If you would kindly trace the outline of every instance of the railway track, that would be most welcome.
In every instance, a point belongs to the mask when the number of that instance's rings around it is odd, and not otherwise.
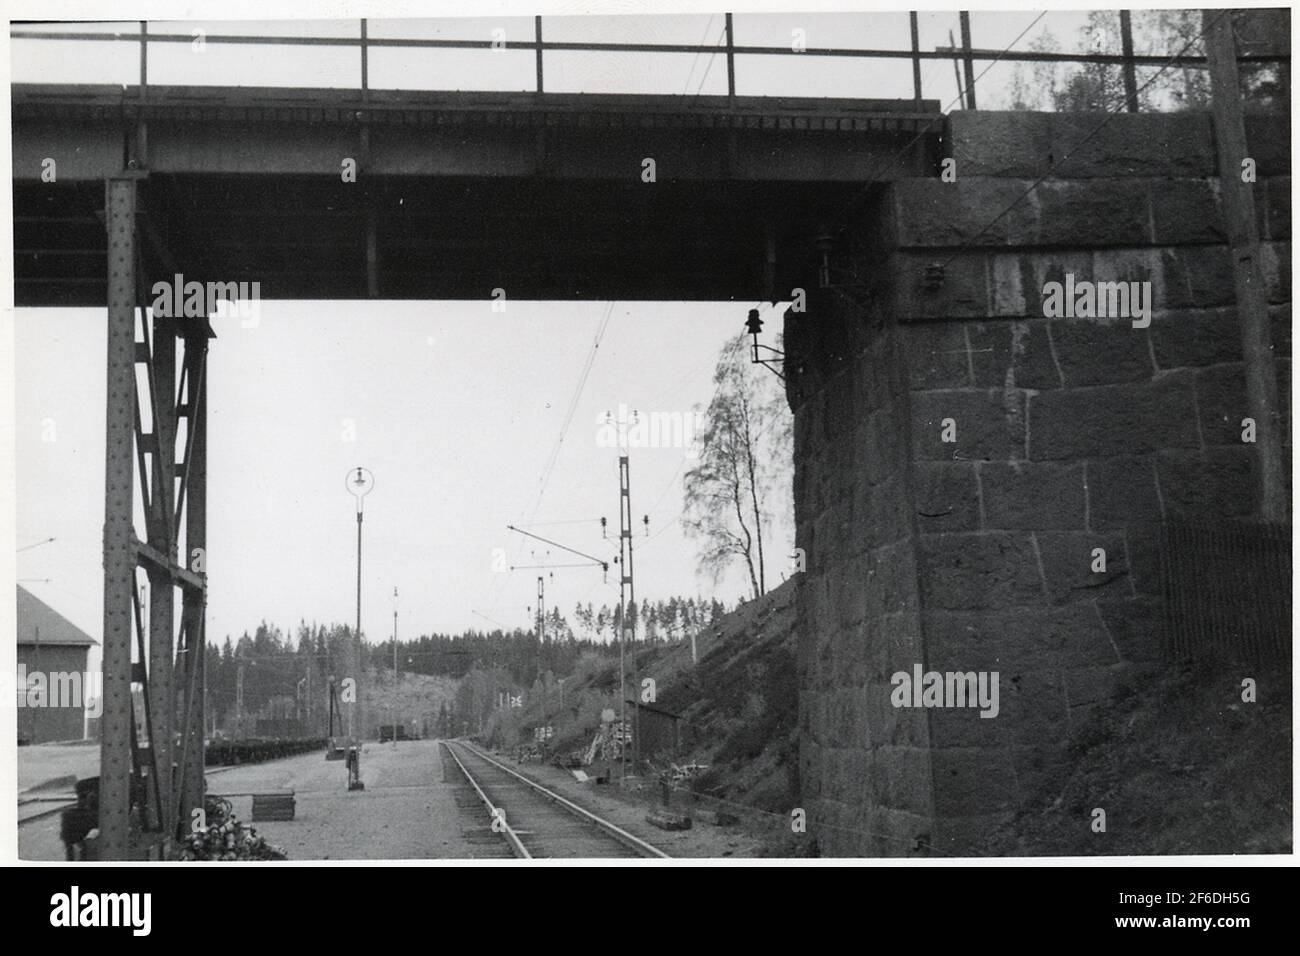
[[[520,858],[667,858],[667,854],[467,744],[443,741],[442,745],[477,797],[493,831],[500,835],[514,856]]]

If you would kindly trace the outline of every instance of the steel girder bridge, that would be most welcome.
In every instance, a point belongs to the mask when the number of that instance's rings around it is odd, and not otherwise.
[[[100,854],[104,859],[160,858],[203,800],[206,553],[207,361],[213,332],[207,316],[165,317],[150,309],[156,282],[258,282],[264,299],[489,299],[497,288],[515,299],[779,300],[817,274],[817,238],[875,183],[934,171],[942,126],[937,101],[891,100],[543,94],[539,48],[538,93],[435,93],[194,87],[13,85],[15,293],[17,306],[91,306],[107,309],[107,369]],[[142,686],[145,726],[137,727],[131,689]],[[344,160],[356,163],[355,183],[339,176]],[[137,590],[140,572],[149,580],[147,607]],[[654,182],[642,177],[647,157],[658,167]],[[48,158],[57,161],[57,178],[42,178]]]

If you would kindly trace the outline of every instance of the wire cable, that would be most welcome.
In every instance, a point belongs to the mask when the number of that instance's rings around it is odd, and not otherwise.
[[[1061,157],[1053,162],[1052,167],[1035,180],[1027,189],[1009,204],[970,239],[964,243],[942,263],[945,267],[963,252],[969,249],[996,224],[1055,172],[1056,168],[1085,145],[1113,120],[1116,115],[1125,110],[1127,104],[1121,103],[1108,111],[1104,119]],[[1135,91],[1139,95],[1180,59],[1212,27],[1232,11],[1224,9],[1193,38],[1187,41],[1181,50],[1170,58],[1145,82]]]

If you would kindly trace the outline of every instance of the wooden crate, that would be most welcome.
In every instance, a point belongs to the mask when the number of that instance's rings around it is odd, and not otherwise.
[[[295,813],[295,796],[293,791],[258,793],[253,794],[252,811],[252,818],[253,822],[266,821],[290,821],[294,819]]]

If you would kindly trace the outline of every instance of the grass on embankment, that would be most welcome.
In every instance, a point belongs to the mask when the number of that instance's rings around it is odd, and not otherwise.
[[[1120,700],[1080,732],[1069,748],[1062,776],[988,840],[981,855],[1127,855],[1289,853],[1292,847],[1291,676],[1289,664],[1268,667],[1191,665],[1169,667]],[[1241,681],[1248,676],[1257,681],[1256,703],[1243,702]],[[1106,810],[1106,833],[1092,832],[1093,809]]]

